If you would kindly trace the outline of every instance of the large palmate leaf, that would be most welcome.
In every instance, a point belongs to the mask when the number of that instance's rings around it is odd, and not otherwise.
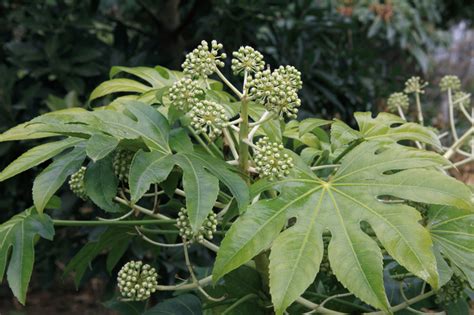
[[[461,270],[464,274],[473,288],[474,285],[474,208],[468,209],[462,209],[445,206],[431,206],[428,210],[428,227],[432,237],[435,246],[435,250],[443,254],[451,264]]]
[[[137,101],[125,101],[120,108],[89,111],[77,108],[58,111],[42,115],[25,124],[13,128],[0,135],[0,141],[10,141],[62,135],[86,138],[90,138],[89,153],[93,158],[98,159],[105,156],[109,149],[114,146],[114,142],[110,138],[103,151],[98,148],[96,142],[105,142],[105,136],[112,136],[117,140],[140,140],[151,149],[166,152],[171,152],[168,145],[169,125],[165,117],[152,107]]]
[[[130,242],[134,236],[133,231],[134,231],[131,227],[123,226],[113,226],[115,227],[110,227],[101,234],[97,240],[87,243],[73,258],[66,267],[64,271],[64,275],[74,271],[74,278],[76,286],[78,286],[87,269],[91,267],[91,262],[99,255],[107,250],[108,254],[106,265],[108,271],[110,273],[128,248]]]
[[[419,141],[433,146],[439,149],[441,145],[437,136],[432,130],[419,124],[406,122],[398,116],[387,113],[380,113],[373,119],[371,112],[356,112],[354,115],[359,127],[359,131],[352,129],[348,125],[341,121],[337,121],[332,124],[331,133],[331,142],[338,147],[348,143],[359,138],[363,138],[366,140],[382,140],[397,141],[406,140]]]
[[[0,174],[0,181],[3,181],[29,169],[42,163],[48,160],[67,149],[84,141],[83,139],[71,137],[66,139],[37,146],[29,150],[21,155],[4,169]]]
[[[472,207],[469,189],[463,184],[435,170],[437,166],[447,163],[445,159],[435,153],[409,148],[393,143],[371,141],[362,143],[344,157],[337,172],[326,181],[321,180],[299,163],[295,178],[288,178],[273,185],[281,193],[277,198],[262,200],[254,204],[234,223],[221,244],[213,274],[215,280],[246,262],[263,250],[271,247],[270,262],[270,291],[277,314],[281,314],[313,281],[318,272],[323,250],[322,235],[325,230],[331,233],[328,255],[334,273],[341,283],[362,300],[385,311],[389,307],[383,284],[382,254],[376,241],[363,232],[360,225],[362,221],[369,223],[381,243],[391,256],[407,269],[433,286],[438,288],[438,277],[430,234],[419,222],[421,215],[417,210],[404,204],[383,202],[386,196],[428,203],[456,206],[462,208]],[[289,218],[296,218],[296,223],[280,234],[281,230]]]
[[[38,214],[34,208],[30,208],[21,213],[17,214],[8,221],[0,225],[0,283],[3,278],[7,264],[10,252],[11,256],[9,262],[7,272],[7,279],[10,287],[13,293],[22,304],[25,304],[27,289],[31,277],[35,256],[34,248],[35,240],[37,235],[49,240],[53,240],[54,232],[53,222],[47,214]]]

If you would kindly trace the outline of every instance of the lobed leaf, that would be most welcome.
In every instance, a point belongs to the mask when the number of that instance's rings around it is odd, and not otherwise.
[[[114,172],[112,161],[112,157],[109,156],[96,162],[91,162],[87,168],[84,178],[84,184],[87,196],[99,207],[105,211],[110,212],[116,212],[120,211],[119,205],[113,202],[113,200],[117,193],[119,181]]]
[[[252,205],[232,226],[222,242],[213,271],[214,281],[243,264],[267,248],[271,248],[270,263],[270,286],[277,315],[281,314],[306,288],[316,277],[320,259],[320,240],[324,231],[328,230],[331,234],[328,254],[331,266],[338,280],[363,301],[385,311],[389,307],[383,284],[382,254],[377,245],[360,227],[362,220],[371,226],[380,242],[392,257],[408,270],[438,288],[438,273],[429,232],[419,223],[421,216],[417,210],[409,206],[384,202],[387,196],[427,203],[443,204],[468,209],[472,208],[469,189],[463,184],[433,169],[446,163],[445,159],[434,153],[413,149],[393,143],[384,143],[376,141],[367,141],[358,146],[344,157],[337,172],[326,181],[319,179],[303,167],[297,167],[295,178],[287,178],[272,185],[281,192],[277,198],[262,200]],[[295,224],[280,234],[285,222],[291,218],[297,219]],[[262,183],[260,189],[268,188],[268,184]],[[310,254],[309,246],[315,251]]]
[[[102,134],[93,134],[89,139],[86,146],[86,150],[87,156],[95,162],[105,157],[115,149],[119,143],[119,140],[114,137],[108,135]]]
[[[26,297],[28,286],[32,273],[35,256],[34,246],[37,235],[52,241],[54,234],[54,227],[51,218],[45,214],[38,214],[34,208],[30,208],[14,216],[8,221],[0,225],[0,282],[2,281],[8,262],[7,279],[10,287],[13,293],[20,303],[24,305],[26,301]],[[11,251],[11,256],[9,260],[8,259]]]

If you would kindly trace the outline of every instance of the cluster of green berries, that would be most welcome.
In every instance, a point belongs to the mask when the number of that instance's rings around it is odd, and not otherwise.
[[[461,82],[459,78],[457,76],[453,75],[446,75],[441,79],[439,84],[441,91],[446,91],[449,89],[451,89],[453,91],[457,91],[461,89]]]
[[[271,180],[284,178],[282,177],[289,175],[290,169],[294,166],[292,158],[287,154],[283,152],[284,148],[283,145],[275,142],[270,142],[268,137],[262,137],[256,144],[256,150],[254,158],[255,164],[255,168],[260,177],[267,177]]]
[[[113,159],[113,167],[115,174],[119,179],[119,180],[124,182],[126,183],[128,182],[130,167],[134,154],[134,152],[126,150],[121,150],[117,151]]]
[[[437,304],[442,304],[446,305],[457,302],[457,300],[464,296],[464,290],[468,285],[467,281],[459,275],[454,274],[451,278],[445,285],[440,288],[436,294],[435,300]]]
[[[223,59],[227,57],[225,53],[221,53],[219,52],[224,46],[213,39],[210,46],[206,41],[202,41],[200,45],[191,52],[186,55],[186,58],[182,66],[184,74],[193,78],[197,77],[206,78],[211,75],[216,71],[217,67],[224,67],[224,63]]]
[[[249,46],[240,47],[238,51],[233,52],[233,56],[231,68],[234,74],[242,74],[246,71],[248,73],[255,73],[263,70],[265,66],[265,63],[263,59],[263,55],[260,52]]]
[[[387,106],[389,111],[396,112],[401,107],[402,111],[406,111],[408,109],[409,105],[409,99],[407,95],[401,92],[396,92],[398,93],[392,93],[389,97],[387,101]]]
[[[424,94],[424,89],[428,84],[427,82],[423,82],[420,77],[412,77],[405,82],[405,87],[404,92],[408,94],[412,93],[423,94]]]
[[[79,170],[70,176],[69,185],[71,190],[75,195],[84,200],[88,199],[87,198],[84,182],[84,178],[86,170],[86,166],[82,166]]]
[[[130,261],[123,266],[119,272],[118,275],[117,281],[120,292],[124,298],[136,301],[140,301],[148,299],[152,293],[154,293],[157,289],[158,284],[157,280],[158,276],[156,270],[147,264],[144,264],[140,261]]]
[[[179,109],[183,111],[187,111],[198,103],[200,99],[204,98],[204,91],[200,87],[197,81],[193,81],[191,78],[184,77],[173,84],[169,91],[169,98],[173,105]]]
[[[273,72],[268,69],[257,73],[252,77],[249,78],[248,82],[250,97],[256,102],[264,106],[269,111],[276,113],[282,118],[286,116],[290,118],[296,118],[299,106],[301,105],[301,101],[298,96],[297,92],[302,86],[301,75],[298,70],[291,66],[287,66],[285,67],[281,67],[273,71]]]
[[[191,124],[194,129],[199,133],[203,133],[208,134],[209,138],[213,139],[221,134],[223,129],[228,122],[228,118],[225,110],[223,106],[213,101],[204,100],[194,104],[196,105],[190,109],[189,115],[191,119]]]
[[[177,226],[179,229],[180,236],[184,239],[191,240],[195,240],[201,242],[206,238],[210,240],[213,238],[213,234],[216,232],[218,223],[216,214],[213,212],[211,212],[203,223],[199,230],[195,235],[192,230],[189,219],[187,209],[181,208],[178,214],[177,222]]]

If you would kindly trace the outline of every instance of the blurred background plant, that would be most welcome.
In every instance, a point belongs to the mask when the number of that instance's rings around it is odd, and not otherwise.
[[[249,45],[262,52],[270,66],[291,64],[302,72],[303,80],[301,116],[337,117],[351,123],[353,112],[359,110],[385,110],[387,95],[403,87],[406,78],[415,75],[439,78],[446,73],[459,74],[467,85],[472,85],[473,61],[473,38],[470,21],[474,19],[474,9],[471,1],[449,0],[325,0],[265,1],[243,0],[162,0],[52,0],[40,1],[0,0],[0,132],[46,111],[78,106],[86,107],[89,94],[98,83],[105,80],[111,66],[161,65],[170,68],[177,68],[183,60],[185,54],[203,39],[215,39],[223,43],[228,53],[243,45]],[[0,222],[31,205],[29,183],[32,173],[26,172],[21,176],[11,179],[0,193]],[[43,256],[44,264],[39,263],[39,277],[49,277],[49,281],[38,281],[42,284],[52,282],[64,256],[72,256],[89,230],[77,231],[77,239],[73,246],[55,241],[54,249],[45,242]],[[94,215],[94,210],[66,192],[62,197],[64,216],[86,217]],[[0,148],[0,169],[4,168],[16,156],[27,149],[26,145],[1,143]],[[430,113],[435,119],[439,110]]]

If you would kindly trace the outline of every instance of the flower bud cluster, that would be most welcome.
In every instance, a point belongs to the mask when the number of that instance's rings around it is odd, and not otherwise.
[[[446,91],[449,89],[454,90],[452,91],[457,91],[461,89],[461,82],[459,78],[457,76],[453,75],[446,75],[441,79],[439,84],[441,91]]]
[[[269,111],[275,112],[281,119],[285,115],[291,118],[295,118],[298,111],[298,107],[301,105],[301,101],[298,96],[297,92],[302,86],[300,75],[298,71],[292,67],[286,66],[288,67],[281,67],[272,72],[268,69],[257,73],[252,77],[249,78],[248,83],[250,95],[253,100],[262,105]]]
[[[134,152],[126,150],[121,150],[117,151],[113,159],[113,167],[115,174],[119,179],[119,180],[124,182],[126,183],[128,182],[130,167],[134,154]]]
[[[210,75],[214,73],[218,67],[224,67],[224,63],[225,62],[221,61],[227,57],[225,53],[218,52],[223,48],[223,45],[214,40],[212,40],[210,48],[206,41],[202,41],[200,45],[191,52],[186,55],[186,58],[182,66],[184,74],[193,78],[197,77],[206,78]]]
[[[398,93],[392,93],[389,97],[387,102],[388,110],[395,112],[397,111],[399,107],[404,111],[408,110],[409,104],[409,99],[407,95],[401,92],[396,92]]]
[[[140,261],[130,261],[124,265],[120,271],[119,270],[117,281],[120,292],[124,298],[130,299],[136,301],[140,301],[148,299],[152,293],[154,293],[157,289],[158,284],[157,280],[158,276],[156,270],[147,264],[144,264]]]
[[[184,239],[185,238],[188,240],[195,240],[201,242],[206,238],[210,240],[213,238],[213,234],[216,232],[218,223],[216,214],[213,212],[211,212],[203,223],[199,230],[197,234],[193,233],[189,220],[187,209],[181,208],[178,214],[177,222],[177,226],[179,229],[180,236]]]
[[[443,286],[437,292],[435,300],[437,304],[448,304],[455,303],[458,299],[462,297],[464,293],[464,290],[468,285],[467,281],[460,276],[455,274],[453,274],[450,280]]]
[[[173,84],[169,91],[169,98],[173,105],[179,109],[183,111],[187,111],[199,102],[199,99],[203,98],[204,92],[199,86],[198,82],[186,77],[184,77]]]
[[[223,106],[217,103],[212,101],[205,100],[199,102],[190,110],[189,115],[191,119],[191,124],[194,129],[199,133],[205,133],[212,139],[221,134],[223,129],[228,122],[228,118],[225,110]]]
[[[243,74],[246,70],[248,74],[249,73],[255,73],[263,70],[265,65],[263,58],[263,56],[260,52],[249,46],[240,47],[238,51],[233,52],[233,56],[232,63],[231,67],[234,74]]]
[[[408,94],[413,93],[424,94],[424,89],[428,84],[427,82],[423,82],[420,77],[412,77],[405,82],[405,87],[404,92]]]
[[[86,167],[82,166],[78,171],[70,176],[69,185],[71,190],[75,195],[84,200],[88,199],[87,198],[84,182],[84,178],[86,170]]]
[[[290,169],[294,166],[292,158],[287,154],[283,153],[284,148],[283,145],[275,142],[270,142],[268,138],[265,137],[260,139],[256,144],[256,152],[254,158],[256,171],[258,172],[260,177],[269,177],[270,180],[279,179],[283,178],[285,176],[289,175]]]

